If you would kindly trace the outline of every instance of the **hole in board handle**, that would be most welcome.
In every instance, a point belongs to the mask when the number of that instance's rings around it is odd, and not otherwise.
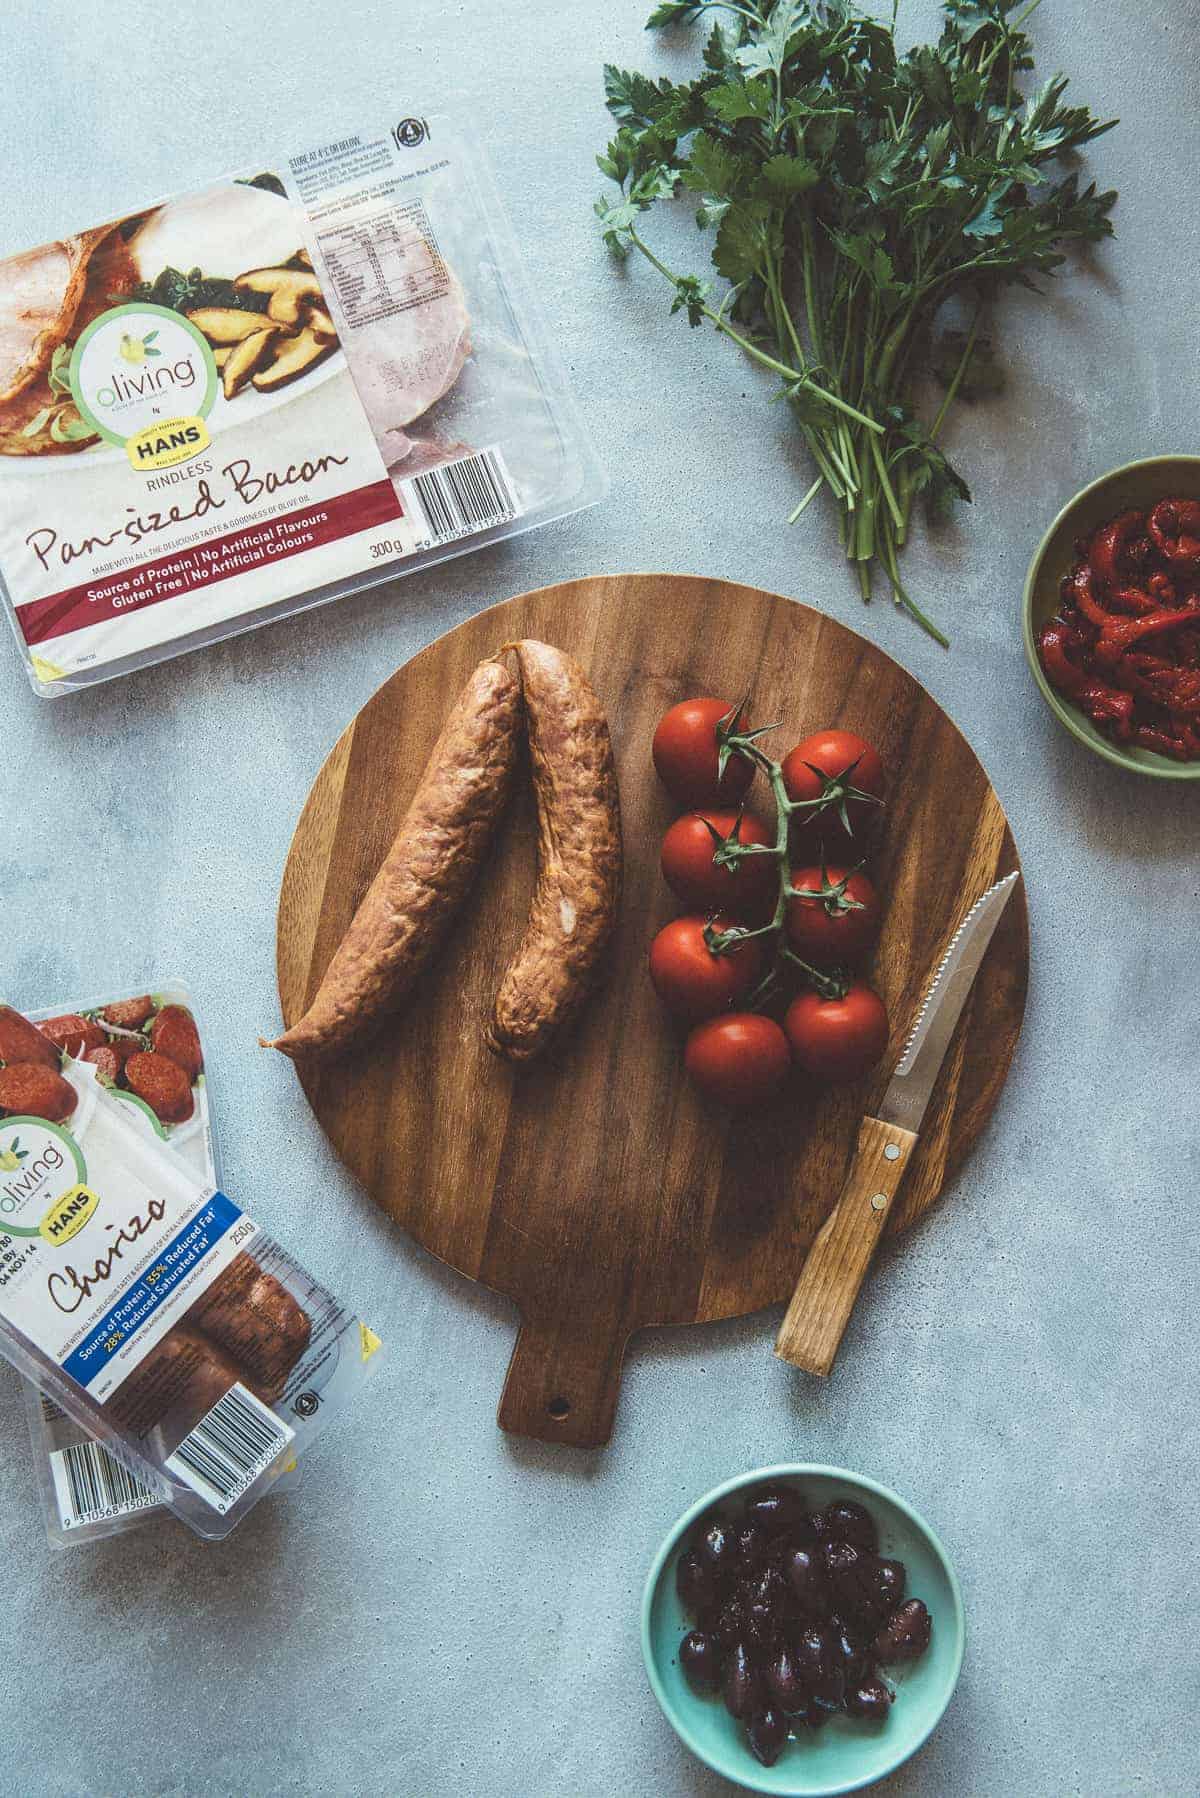
[[[569,1401],[561,1396],[550,1399],[546,1409],[550,1416],[557,1421],[562,1421],[569,1415],[571,1408]]]

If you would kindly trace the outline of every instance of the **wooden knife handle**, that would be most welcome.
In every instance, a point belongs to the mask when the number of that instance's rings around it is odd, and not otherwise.
[[[905,1170],[918,1139],[914,1133],[869,1116],[862,1121],[854,1154],[838,1201],[810,1248],[778,1335],[774,1352],[778,1357],[815,1375],[828,1375]]]

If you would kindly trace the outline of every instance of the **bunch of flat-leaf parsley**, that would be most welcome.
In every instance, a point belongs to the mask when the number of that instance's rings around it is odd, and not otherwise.
[[[945,0],[940,41],[898,53],[894,24],[866,16],[849,0],[665,0],[647,22],[654,28],[715,16],[697,79],[679,83],[607,67],[607,103],[620,128],[598,163],[621,191],[596,203],[606,242],[619,255],[635,248],[673,285],[673,306],[695,326],[706,320],[777,376],[813,459],[817,475],[792,517],[826,484],[840,506],[843,541],[868,598],[873,564],[881,564],[896,597],[940,642],[946,640],[904,591],[897,566],[916,496],[939,508],[971,494],[936,442],[947,410],[988,348],[979,335],[982,307],[1008,281],[1029,287],[1063,263],[1062,245],[1109,236],[1115,194],[1080,188],[1077,176],[1052,165],[1108,128],[1086,108],[1063,105],[1064,76],[1022,94],[1020,80],[1033,66],[1024,23],[1040,0]],[[642,236],[644,213],[685,188],[699,197],[698,224],[716,235],[711,257],[725,288],[667,267]],[[968,305],[963,329],[934,342],[934,319],[953,295]],[[945,391],[930,422],[918,416],[913,390],[939,370]]]

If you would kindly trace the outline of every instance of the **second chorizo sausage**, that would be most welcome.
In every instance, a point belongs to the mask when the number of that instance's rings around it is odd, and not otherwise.
[[[505,646],[515,652],[520,666],[538,821],[538,874],[526,933],[500,984],[487,1037],[488,1046],[508,1060],[524,1064],[538,1055],[578,1008],[589,990],[616,920],[622,878],[622,847],[618,788],[607,721],[599,699],[579,665],[566,653],[534,639]]]

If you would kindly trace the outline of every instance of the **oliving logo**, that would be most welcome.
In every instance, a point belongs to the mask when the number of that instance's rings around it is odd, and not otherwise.
[[[61,1150],[52,1143],[47,1145],[29,1165],[22,1170],[20,1177],[6,1181],[0,1187],[0,1213],[7,1215],[20,1212],[30,1199],[36,1195],[45,1180],[64,1166],[65,1158]]]
[[[198,372],[190,358],[184,357],[171,364],[165,364],[160,368],[146,367],[136,373],[122,373],[114,369],[110,373],[108,383],[97,390],[96,403],[108,410],[119,409],[171,388],[192,389],[197,384]]]

